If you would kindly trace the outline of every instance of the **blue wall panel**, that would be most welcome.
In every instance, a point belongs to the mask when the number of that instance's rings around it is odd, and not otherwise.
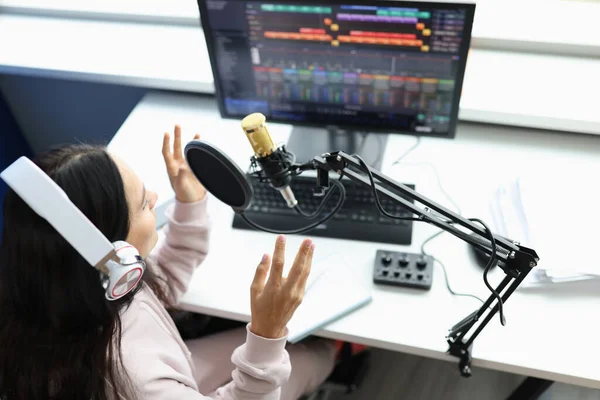
[[[0,88],[21,130],[23,136],[31,146],[32,151],[36,154],[56,145],[81,142],[93,144],[107,144],[118,130],[130,113],[147,91],[147,89],[118,85],[23,76],[5,76],[0,76]]]
[[[0,171],[3,170],[15,160],[22,155],[32,157],[32,153],[29,146],[24,139],[14,118],[8,107],[6,101],[0,92]],[[2,210],[2,205],[7,186],[5,182],[0,179],[0,210]],[[2,212],[0,212],[0,233],[1,233],[3,222]]]

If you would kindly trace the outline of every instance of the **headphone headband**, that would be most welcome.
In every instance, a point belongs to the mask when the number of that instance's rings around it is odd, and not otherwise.
[[[113,245],[70,200],[64,191],[55,182],[27,157],[22,156],[0,173],[0,177],[27,203],[32,210],[50,223],[57,231],[87,262],[107,276],[108,280],[104,278],[106,297],[110,300],[115,300],[121,297],[135,287],[145,269],[145,264],[137,251],[131,245],[123,246],[121,241]],[[127,286],[128,290],[115,292],[115,287],[130,272],[137,277],[134,285]],[[120,253],[126,248],[132,249],[124,256]],[[138,268],[139,276],[132,272]]]

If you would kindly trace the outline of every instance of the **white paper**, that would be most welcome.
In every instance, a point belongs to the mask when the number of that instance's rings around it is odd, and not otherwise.
[[[600,226],[600,214],[594,211],[596,204],[600,204],[600,191],[587,180],[562,179],[554,173],[547,171],[536,174],[517,178],[500,186],[492,202],[492,209],[497,233],[536,250],[540,258],[538,266],[532,270],[523,283],[523,287],[600,278],[600,271],[597,260],[591,252],[597,247],[600,236],[596,228]],[[577,193],[577,198],[573,197],[572,193]]]

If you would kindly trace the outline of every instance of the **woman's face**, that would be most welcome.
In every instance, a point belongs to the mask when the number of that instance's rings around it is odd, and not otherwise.
[[[128,165],[116,156],[111,155],[118,167],[124,183],[125,190],[130,216],[130,228],[126,241],[137,249],[140,255],[144,258],[148,256],[156,244],[158,239],[158,234],[156,230],[156,216],[154,208],[158,198],[157,193],[146,189],[142,181]]]

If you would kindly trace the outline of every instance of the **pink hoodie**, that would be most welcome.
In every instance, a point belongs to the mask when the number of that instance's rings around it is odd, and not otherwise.
[[[134,385],[140,399],[180,400],[185,399],[237,399],[270,400],[279,399],[282,385],[288,380],[291,370],[289,356],[285,348],[287,338],[268,339],[254,335],[247,327],[246,343],[236,349],[230,358],[236,367],[232,374],[233,381],[219,388],[211,397],[200,395],[195,377],[195,369],[190,352],[182,339],[165,307],[146,285],[135,297],[131,305],[122,315],[123,329],[121,347],[124,365]],[[156,273],[167,279],[173,288],[169,300],[175,305],[186,290],[195,268],[203,261],[208,251],[209,225],[205,199],[198,203],[186,204],[177,202],[167,210],[169,221],[164,230],[165,238],[154,250],[150,257],[155,257],[162,268]]]

